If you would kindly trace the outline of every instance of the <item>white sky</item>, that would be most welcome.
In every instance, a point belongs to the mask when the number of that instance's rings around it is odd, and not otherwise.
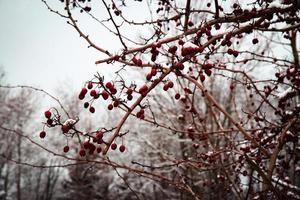
[[[93,63],[101,57],[99,53],[92,49],[87,49],[87,44],[70,25],[66,24],[66,19],[61,18],[50,12],[40,0],[0,0],[0,23],[1,27],[0,36],[0,65],[6,73],[6,82],[13,85],[24,84],[38,87],[52,92],[58,87],[63,86],[66,81],[79,90],[82,85],[86,80],[90,79],[100,66],[97,66]],[[109,34],[104,32],[103,28],[98,25],[95,29],[88,29],[97,35],[105,37],[108,39],[99,38],[101,42],[106,42],[102,44],[108,48],[114,46],[114,40],[109,39]],[[49,0],[58,8],[64,6],[57,0]],[[82,23],[89,18],[83,18]]]

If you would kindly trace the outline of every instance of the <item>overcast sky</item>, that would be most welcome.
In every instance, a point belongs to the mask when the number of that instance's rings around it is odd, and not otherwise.
[[[99,53],[92,49],[88,49],[86,42],[79,38],[78,34],[71,26],[66,23],[66,19],[61,18],[50,12],[40,0],[0,0],[0,23],[1,27],[0,36],[0,65],[6,73],[6,82],[13,85],[20,84],[30,85],[53,91],[59,86],[67,81],[72,84],[75,88],[80,88],[85,81],[93,77],[93,74],[101,67],[93,63],[101,57]],[[108,48],[112,49],[116,40],[111,40],[108,33],[105,32],[101,26],[90,26],[88,30],[98,35],[102,45]],[[50,2],[58,8],[64,6],[57,0]],[[80,22],[85,25],[91,22],[83,16]],[[103,37],[108,38],[103,41]]]

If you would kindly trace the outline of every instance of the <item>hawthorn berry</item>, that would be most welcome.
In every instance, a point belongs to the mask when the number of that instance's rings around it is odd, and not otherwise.
[[[157,69],[156,68],[152,68],[150,73],[151,73],[152,76],[155,76],[157,73]]]
[[[227,50],[227,52],[230,56],[231,55],[234,53],[234,50],[230,48]]]
[[[116,143],[112,143],[111,146],[112,151],[113,150],[117,149],[117,144]]]
[[[148,91],[148,86],[146,84],[144,85],[139,89],[139,93],[143,95]]]
[[[101,153],[102,149],[101,147],[98,147],[96,151],[98,152],[96,153]]]
[[[200,77],[201,82],[204,82],[205,80],[205,76],[201,74]]]
[[[128,95],[127,98],[129,101],[133,99],[133,96],[132,95]]]
[[[69,146],[65,146],[63,149],[63,150],[66,154],[69,150]]]
[[[207,76],[211,76],[212,72],[210,69],[205,69],[204,71]]]
[[[168,85],[169,88],[173,88],[174,84],[172,81],[168,81],[167,85]]]
[[[171,46],[168,50],[169,53],[174,54],[175,54],[177,50],[177,46],[173,45],[174,46]]]
[[[86,88],[82,88],[81,92],[80,93],[80,94],[85,95],[87,93],[87,89]]]
[[[93,88],[93,84],[90,80],[87,85],[88,90],[89,89],[92,89]]]
[[[45,138],[46,134],[46,132],[45,131],[41,131],[39,135],[41,139],[42,137],[42,139]]]
[[[84,11],[89,12],[91,11],[91,7],[87,6],[86,5],[83,9]]]
[[[105,91],[104,90],[101,94],[104,100],[107,100],[109,96],[109,94]]]
[[[119,151],[123,153],[124,152],[126,148],[125,149],[125,145],[122,144],[119,148]]]
[[[84,108],[88,108],[89,107],[89,103],[87,102],[84,103]]]
[[[107,110],[112,110],[113,109],[113,105],[111,104],[109,104],[107,108],[109,109]]]
[[[90,92],[90,96],[92,96],[92,97],[96,95],[96,90],[91,90]]]
[[[257,44],[259,42],[257,38],[254,38],[252,41],[253,44]]]
[[[179,70],[183,70],[184,68],[184,66],[182,62],[179,62],[175,64],[175,68]]]
[[[107,82],[105,86],[106,88],[111,89],[113,88],[113,84],[111,82]]]
[[[133,89],[129,87],[126,92],[129,96],[130,95],[133,93]]]
[[[103,138],[103,132],[99,131],[97,131],[96,134],[96,138],[99,139]]]
[[[62,125],[61,129],[63,133],[68,133],[70,129],[69,125],[63,124],[65,125]]]
[[[146,80],[150,81],[152,77],[152,75],[153,74],[149,73],[146,75]]]
[[[90,112],[93,113],[95,112],[95,108],[91,106],[89,109]]]
[[[48,109],[48,111],[45,111],[44,116],[49,119],[51,117],[51,113]]]
[[[167,84],[166,83],[163,87],[163,90],[166,91],[169,89],[169,85]]]
[[[115,100],[113,103],[114,108],[115,107],[118,107],[120,103],[119,100]]]
[[[79,152],[79,154],[82,158],[83,157],[86,155],[86,152],[82,147]]]
[[[136,59],[138,58],[133,57],[132,61],[134,61],[132,62],[138,66],[142,66],[142,60],[140,59]]]
[[[176,100],[180,99],[180,94],[178,93],[175,94],[175,98]]]
[[[110,89],[110,90],[112,94],[116,94],[117,93],[117,89],[113,87],[113,88]]]
[[[85,149],[89,149],[91,144],[89,141],[85,141],[83,144],[83,148]]]
[[[81,94],[77,97],[81,100],[83,100],[85,97],[85,95]]]
[[[90,143],[89,150],[89,154],[92,155],[96,149],[96,146],[94,144]]]
[[[48,125],[52,125],[53,121],[53,120],[49,118],[47,121],[47,123]]]
[[[142,113],[143,115],[145,111],[143,110],[145,109],[140,109],[139,113],[142,115]]]
[[[237,57],[239,54],[239,52],[234,50],[233,53],[234,57]]]
[[[179,39],[178,42],[179,45],[184,45],[185,42],[181,39]]]

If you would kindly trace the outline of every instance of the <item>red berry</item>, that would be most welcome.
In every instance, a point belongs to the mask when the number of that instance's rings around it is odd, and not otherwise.
[[[116,143],[112,143],[111,146],[112,151],[113,150],[117,149],[117,144]]]
[[[200,77],[200,79],[203,83],[205,80],[205,76],[201,74]]]
[[[46,132],[45,131],[41,131],[39,135],[41,139],[42,138],[45,138],[46,134]]]
[[[230,56],[231,55],[234,53],[234,50],[230,48],[227,50],[227,52]]]
[[[124,152],[125,150],[125,145],[122,144],[119,148],[120,153],[121,152]]]
[[[93,83],[90,81],[89,80],[87,87],[88,89],[92,89],[93,87]]]
[[[168,50],[169,53],[174,54],[175,54],[175,53],[177,50],[177,46],[173,45],[175,46],[171,46]]]
[[[252,41],[253,44],[257,44],[259,42],[257,38],[254,38]]]
[[[89,109],[90,112],[93,113],[95,112],[95,108],[91,106]]]
[[[71,128],[67,125],[62,125],[61,130],[62,128],[63,133],[68,133],[68,132],[70,129]]]
[[[154,76],[157,74],[157,69],[156,68],[152,68],[151,71],[151,75]]]
[[[183,45],[184,43],[184,42],[181,38],[178,42],[179,45]]]
[[[128,95],[127,98],[129,101],[133,99],[133,96],[132,95]]]
[[[89,149],[91,144],[89,141],[85,141],[83,144],[83,148],[85,149]]]
[[[86,5],[83,9],[84,11],[89,12],[91,11],[91,7],[87,6]]]
[[[52,125],[53,121],[53,120],[49,118],[47,121],[47,123],[48,125]]]
[[[96,90],[91,90],[90,92],[90,96],[95,96],[96,94]]]
[[[85,95],[81,94],[77,97],[81,100],[83,100],[85,97]]]
[[[89,154],[92,155],[96,149],[96,146],[94,144],[90,143],[89,150]]]
[[[145,94],[148,90],[148,86],[146,84],[144,85],[139,89],[139,93],[141,94]]]
[[[239,52],[237,51],[233,51],[234,58],[235,56],[236,58],[239,54]]]
[[[185,69],[184,68],[184,67],[183,63],[179,62],[176,64],[175,63],[175,68],[181,70]]]
[[[144,114],[145,110],[144,112],[144,109],[141,109],[139,112],[141,115]]]
[[[144,114],[141,114],[139,118],[142,119],[146,118],[145,117]]]
[[[210,69],[205,69],[204,71],[206,75],[207,73],[207,76],[211,76],[212,72]]]
[[[180,94],[178,93],[175,94],[175,98],[176,100],[180,99]]]
[[[114,108],[115,107],[118,107],[120,103],[119,100],[115,100],[113,103]]]
[[[108,105],[108,110],[112,110],[113,109],[113,105],[111,104]]]
[[[152,77],[152,75],[153,74],[149,73],[146,75],[146,80],[150,81]]]
[[[181,52],[182,56],[185,56],[189,54],[187,53],[189,53],[187,48],[182,48]]]
[[[51,116],[51,112],[49,111],[45,111],[45,113],[44,114],[46,118],[50,118]]]
[[[115,88],[111,88],[110,90],[112,94],[116,94],[117,93],[117,89]]]
[[[82,158],[83,157],[86,155],[86,152],[82,147],[79,152],[79,154]]]
[[[105,91],[104,90],[101,94],[104,100],[107,100],[109,96],[109,94]]]
[[[103,148],[99,147],[97,149],[97,153],[101,153],[102,149]]]
[[[63,149],[63,150],[66,154],[69,150],[69,146],[65,146]]]
[[[168,81],[167,85],[168,85],[169,88],[173,88],[174,84],[172,81]]]
[[[190,27],[194,25],[195,24],[191,21],[189,21],[188,23],[188,27],[189,25]]]
[[[133,56],[132,61],[135,65],[137,63],[137,59],[138,58],[134,57]]]
[[[88,108],[89,107],[89,103],[87,102],[84,103],[84,108]]]
[[[81,92],[80,93],[80,94],[85,95],[87,93],[87,89],[86,88],[82,88]]]
[[[166,83],[163,87],[163,90],[166,91],[169,89],[168,83],[167,85]]]
[[[113,88],[113,84],[111,82],[107,82],[105,86],[107,87],[105,88],[112,89]]]
[[[96,136],[97,139],[101,139],[103,137],[103,133],[101,131],[97,131]]]
[[[133,89],[132,88],[128,88],[126,93],[129,95],[131,95],[133,93]]]

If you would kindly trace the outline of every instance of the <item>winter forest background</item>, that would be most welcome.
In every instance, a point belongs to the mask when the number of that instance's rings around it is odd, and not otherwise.
[[[269,199],[300,199],[299,95],[300,85],[299,42],[300,20],[299,16],[300,0],[209,0],[205,1],[187,0],[50,0],[0,0],[0,107],[0,199],[34,199],[38,200],[91,199]]]

